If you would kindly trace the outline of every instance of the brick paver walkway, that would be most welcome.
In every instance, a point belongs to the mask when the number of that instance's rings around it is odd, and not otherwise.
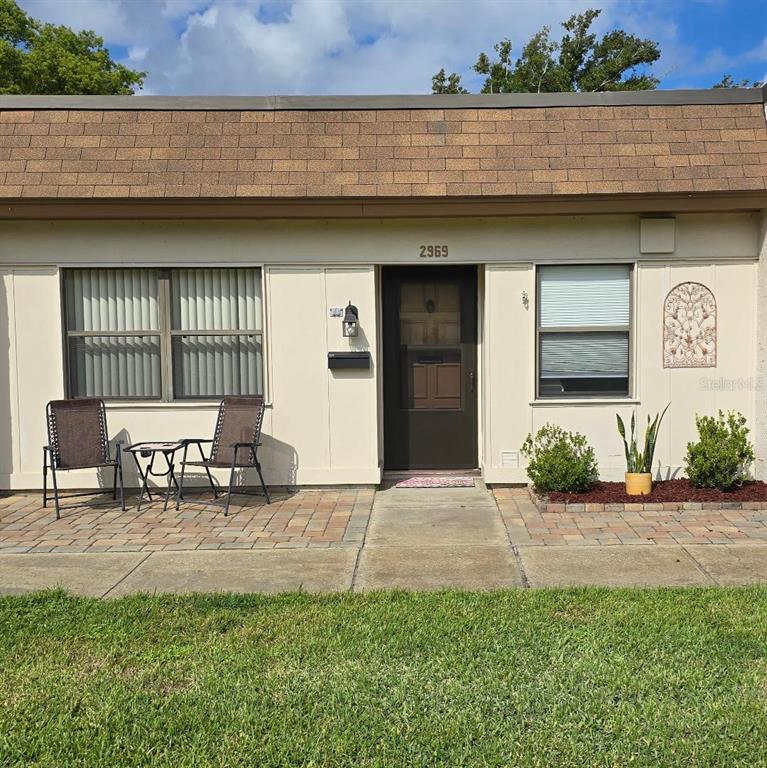
[[[233,504],[226,519],[219,506],[183,505],[178,513],[173,507],[163,512],[161,503],[144,505],[139,513],[133,505],[123,513],[115,506],[99,506],[64,509],[61,520],[56,521],[53,508],[42,509],[39,493],[0,496],[0,553],[53,552],[86,552],[184,550],[362,547],[369,521],[375,493],[372,489],[330,489],[275,492],[272,504],[266,506],[260,498],[234,497],[245,505]],[[618,545],[767,543],[767,510],[710,510],[598,512],[539,512],[524,488],[498,488],[492,491],[512,543],[521,546],[589,545],[594,546]]]
[[[636,545],[669,544],[696,544],[767,543],[767,510],[707,510],[596,512],[540,512],[532,502],[526,488],[496,488],[494,495],[512,543],[521,546],[589,545],[598,546],[629,544]]]
[[[0,497],[0,553],[29,552],[84,552],[229,549],[360,547],[364,539],[374,496],[373,489],[301,490],[291,493],[274,491],[272,504],[267,505],[257,497],[234,497],[229,516],[224,518],[221,506],[183,505],[177,513],[174,507],[163,512],[161,503],[143,504],[140,512],[136,512],[135,501],[124,513],[116,506],[81,507],[62,510],[62,518],[57,521],[53,507],[42,508],[40,494],[17,494]],[[246,501],[247,506],[237,506],[236,501]]]

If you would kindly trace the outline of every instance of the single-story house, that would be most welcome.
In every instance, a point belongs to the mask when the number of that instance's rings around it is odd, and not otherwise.
[[[40,488],[46,402],[65,397],[104,397],[111,438],[131,441],[210,436],[221,395],[262,393],[267,401],[261,457],[269,484],[377,484],[386,470],[478,469],[488,483],[519,483],[526,479],[520,448],[527,434],[549,421],[585,434],[596,449],[603,478],[620,479],[625,467],[614,415],[653,414],[671,402],[655,455],[662,474],[678,472],[698,414],[736,408],[748,418],[759,456],[757,473],[767,476],[767,132],[764,88],[614,93],[243,98],[0,96],[0,488]],[[95,472],[84,470],[61,479],[84,488],[99,481]]]

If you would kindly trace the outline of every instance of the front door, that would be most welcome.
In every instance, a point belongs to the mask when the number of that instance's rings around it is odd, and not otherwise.
[[[391,470],[416,469],[472,469],[477,467],[476,400],[477,281],[475,267],[384,267],[383,272],[384,438],[385,468]]]

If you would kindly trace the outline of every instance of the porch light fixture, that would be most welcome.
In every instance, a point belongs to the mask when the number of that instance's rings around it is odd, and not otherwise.
[[[349,302],[346,308],[342,323],[343,335],[345,337],[356,337],[358,334],[358,311],[356,307]]]

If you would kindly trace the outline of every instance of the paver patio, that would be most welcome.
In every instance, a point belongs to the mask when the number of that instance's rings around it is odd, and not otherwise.
[[[183,504],[178,512],[173,506],[163,512],[162,503],[144,504],[139,512],[134,503],[124,512],[115,505],[63,509],[61,519],[56,521],[53,506],[43,509],[40,494],[18,494],[0,497],[0,553],[36,553],[129,552],[249,549],[359,547],[363,539],[374,497],[373,489],[301,490],[294,492],[274,492],[272,503],[267,505],[257,497],[235,497],[228,517],[224,517],[220,505]],[[235,504],[246,499],[247,505]]]
[[[0,593],[16,593],[61,586],[81,594],[109,597],[139,592],[230,591],[234,592],[327,591],[386,589],[487,589],[576,585],[631,586],[732,585],[767,582],[767,523],[764,511],[704,510],[669,513],[541,514],[522,488],[499,488],[490,493],[481,484],[471,489],[304,490],[294,493],[275,493],[275,502],[234,508],[231,516],[224,519],[220,507],[188,507],[163,513],[161,505],[123,511],[102,508],[69,510],[56,522],[52,510],[41,510],[39,496],[18,494],[0,500]]]
[[[495,488],[493,493],[513,544],[520,546],[597,546],[674,544],[695,545],[749,543],[767,543],[767,510],[704,509],[671,511],[667,510],[610,512],[541,512],[533,503],[526,488]]]

